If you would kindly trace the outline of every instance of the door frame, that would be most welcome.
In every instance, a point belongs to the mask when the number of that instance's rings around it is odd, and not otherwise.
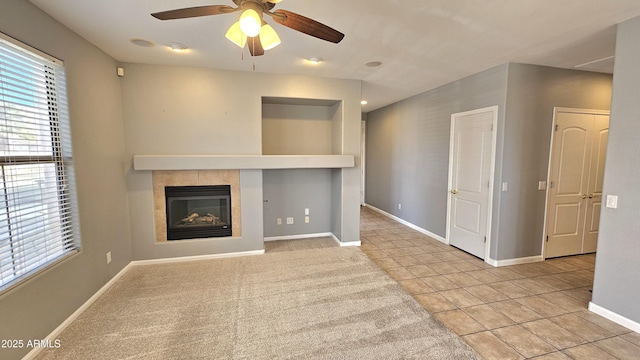
[[[550,131],[550,139],[548,163],[545,194],[545,202],[543,226],[543,230],[541,242],[541,254],[543,259],[546,259],[546,244],[547,230],[548,216],[549,208],[548,210],[551,182],[551,171],[553,155],[554,150],[553,146],[557,116],[558,112],[583,114],[602,115],[610,115],[610,110],[583,109],[581,108],[553,107],[553,112],[552,125]]]
[[[497,144],[497,137],[499,105],[493,106],[457,113],[453,113],[451,116],[449,156],[447,196],[446,234],[445,240],[446,244],[450,244],[451,206],[451,195],[450,191],[453,183],[454,135],[455,124],[456,118],[464,116],[473,115],[486,112],[492,112],[492,134],[491,155],[489,179],[489,185],[487,219],[485,252],[484,261],[490,264],[491,233],[492,229],[493,201]]]
[[[360,161],[361,171],[361,189],[360,200],[361,206],[365,206],[366,200],[365,190],[366,184],[365,177],[366,179],[366,121],[361,119],[361,147],[360,151],[361,151]]]

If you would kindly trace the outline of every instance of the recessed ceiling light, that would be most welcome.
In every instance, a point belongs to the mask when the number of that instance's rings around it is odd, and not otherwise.
[[[179,43],[173,42],[175,43],[170,43],[169,46],[173,52],[183,52],[189,49],[188,48],[186,45]]]
[[[320,57],[310,57],[312,58],[308,58],[307,61],[312,64],[319,64],[324,60]]]
[[[365,66],[370,67],[377,67],[381,65],[383,63],[379,61],[370,61],[372,62],[367,62],[365,65]]]
[[[130,39],[130,42],[138,46],[145,47],[153,47],[156,45],[152,42],[147,40],[137,38],[134,38]]]
[[[361,100],[361,105],[365,105],[369,103],[365,100]]]

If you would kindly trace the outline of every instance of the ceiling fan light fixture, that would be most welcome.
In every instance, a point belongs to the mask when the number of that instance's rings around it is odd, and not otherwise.
[[[239,23],[243,33],[248,37],[253,37],[257,36],[260,32],[261,27],[262,23],[262,19],[256,10],[251,8],[244,10],[240,18]]]
[[[279,45],[281,41],[278,35],[274,29],[269,25],[265,23],[261,28],[260,33],[260,39],[262,46],[264,50],[269,50]]]
[[[247,42],[247,37],[241,29],[239,22],[235,22],[228,30],[225,35],[225,37],[235,44],[243,49]]]

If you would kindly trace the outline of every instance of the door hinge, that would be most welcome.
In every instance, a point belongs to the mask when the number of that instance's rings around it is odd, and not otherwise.
[[[549,236],[547,234],[546,238],[546,242],[550,241],[549,240]]]
[[[551,180],[549,183],[549,188],[553,188],[553,183]]]
[[[558,131],[559,127],[556,123],[555,127],[555,131]]]
[[[491,123],[491,131],[493,131],[494,127],[493,123],[492,125]]]
[[[484,238],[484,243],[486,243],[487,239],[486,235]]]

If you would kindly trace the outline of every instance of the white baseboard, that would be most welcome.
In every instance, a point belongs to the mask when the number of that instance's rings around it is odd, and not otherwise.
[[[74,321],[90,306],[101,296],[118,280],[129,270],[133,263],[129,263],[94,294],[73,313],[55,329],[44,339],[48,342],[53,343],[63,330],[65,329]],[[42,347],[35,347],[21,359],[26,360],[36,359],[35,358],[44,348]]]
[[[310,238],[329,237],[335,237],[332,233],[328,232],[324,233],[308,234],[293,235],[285,236],[265,237],[264,240],[266,242],[272,241],[287,240],[308,239]]]
[[[357,247],[361,246],[361,241],[346,242],[342,242],[338,240],[337,241],[341,248],[342,247]]]
[[[141,265],[157,264],[168,263],[185,262],[202,260],[217,259],[236,257],[251,256],[262,255],[265,253],[264,248],[263,250],[229,253],[218,254],[202,255],[192,256],[178,257],[157,259],[145,260],[140,260],[132,261],[130,265],[136,266]]]
[[[332,233],[318,233],[314,234],[307,234],[286,236],[268,237],[264,238],[264,242],[283,240],[294,240],[315,238],[326,237],[332,237],[337,244],[342,247],[361,246],[361,242],[359,241],[347,242],[343,242],[339,239]]]
[[[396,216],[386,212],[371,205],[365,204],[366,207],[392,219],[419,232],[424,234],[441,242],[447,244],[446,239],[440,236],[418,226],[404,220]]]
[[[594,302],[589,302],[588,310],[599,315],[620,325],[625,327],[637,333],[640,333],[640,323],[634,321],[620,315],[607,309],[593,303]]]
[[[496,260],[489,258],[485,261],[489,264],[495,267],[499,267],[506,266],[524,264],[544,261],[543,255],[539,255],[535,256],[519,258],[500,260]]]

